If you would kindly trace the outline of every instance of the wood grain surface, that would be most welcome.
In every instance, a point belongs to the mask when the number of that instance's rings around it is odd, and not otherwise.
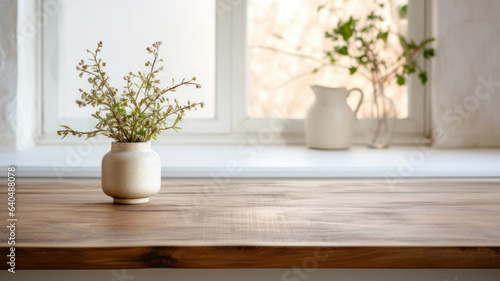
[[[324,267],[349,268],[485,268],[500,267],[500,182],[413,182],[401,183],[371,182],[237,182],[222,184],[212,182],[166,182],[157,196],[151,198],[151,202],[143,205],[113,205],[112,199],[103,194],[98,183],[18,183],[16,192],[16,269],[82,269],[171,267],[192,268]],[[0,197],[3,206],[0,216],[7,226],[7,185],[3,182]],[[6,257],[9,247],[2,238],[0,268],[7,268]],[[2,226],[1,237],[8,237],[7,228]]]

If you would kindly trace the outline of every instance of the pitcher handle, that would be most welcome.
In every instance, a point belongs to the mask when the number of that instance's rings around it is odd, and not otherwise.
[[[359,91],[360,95],[360,99],[358,104],[354,112],[354,113],[357,118],[357,113],[360,107],[362,102],[363,102],[364,94],[361,89],[357,88],[353,88],[348,91],[348,97],[350,96],[351,92],[357,90],[355,91]]]

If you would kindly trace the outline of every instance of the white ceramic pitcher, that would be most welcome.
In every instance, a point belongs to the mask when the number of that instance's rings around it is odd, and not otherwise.
[[[345,88],[331,88],[315,85],[311,87],[315,94],[316,100],[309,110],[306,117],[305,123],[306,143],[308,147],[318,149],[346,149],[351,147],[354,130],[356,115],[359,109],[363,99],[363,93],[360,89],[356,88],[348,90]],[[353,113],[346,100],[352,91],[359,91],[361,95],[360,101]]]

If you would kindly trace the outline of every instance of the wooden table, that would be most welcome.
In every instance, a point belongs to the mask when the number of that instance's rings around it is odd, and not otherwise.
[[[184,268],[233,268],[304,267],[339,268],[483,268],[500,267],[500,182],[411,182],[398,184],[382,182],[264,182],[217,184],[213,182],[168,183],[163,184],[161,192],[148,203],[141,205],[112,205],[112,199],[103,194],[98,183],[18,183],[16,198],[16,269],[81,269],[173,267]],[[7,268],[6,259],[9,248],[4,238],[9,236],[6,227],[1,227],[1,268]],[[2,219],[7,226],[6,184],[1,184]]]

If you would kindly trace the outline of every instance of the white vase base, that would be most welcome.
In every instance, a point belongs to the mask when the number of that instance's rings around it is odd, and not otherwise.
[[[118,198],[114,198],[114,204],[125,204],[129,205],[134,204],[141,204],[149,202],[149,198],[142,198],[132,199]]]

